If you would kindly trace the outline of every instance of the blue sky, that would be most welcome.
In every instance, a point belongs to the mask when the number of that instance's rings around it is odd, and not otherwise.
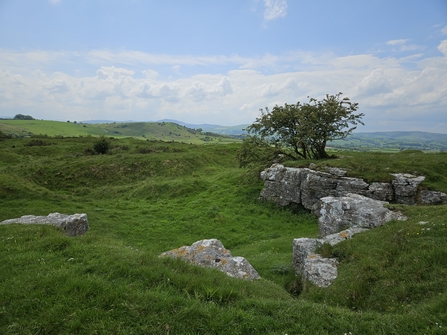
[[[262,107],[307,101],[308,96],[320,99],[326,95],[341,92],[360,105],[359,112],[363,112],[365,125],[359,131],[415,130],[447,133],[447,0],[376,0],[372,1],[330,0],[224,0],[0,0],[0,116],[12,116],[18,113],[28,114],[40,119],[81,121],[95,119],[153,121],[168,118],[196,124],[207,123],[225,125],[247,124],[254,121]]]

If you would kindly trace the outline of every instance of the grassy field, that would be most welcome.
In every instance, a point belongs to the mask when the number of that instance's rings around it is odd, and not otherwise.
[[[132,137],[140,139],[172,141],[196,144],[229,143],[240,142],[240,140],[224,135],[199,131],[170,122],[140,122],[93,124],[89,124],[41,120],[0,120],[0,130],[5,134],[16,137],[24,137],[44,135],[55,137],[92,136],[111,136],[119,138],[128,137]]]
[[[339,278],[327,290],[302,284],[295,278],[291,264],[293,238],[317,236],[317,218],[303,210],[282,209],[258,200],[262,184],[244,169],[238,169],[235,157],[240,144],[204,145],[122,138],[113,135],[109,155],[93,155],[92,148],[98,139],[90,136],[71,138],[19,138],[0,141],[0,220],[31,214],[46,215],[52,212],[88,214],[90,229],[83,237],[69,238],[54,227],[13,225],[0,227],[0,334],[446,334],[447,320],[447,206],[395,206],[410,217],[407,222],[392,222],[386,226],[359,235],[324,252],[340,259]],[[387,180],[392,172],[416,172],[427,176],[424,187],[447,192],[447,153],[430,154],[411,151],[393,154],[375,153],[345,153],[337,159],[313,163],[350,168],[349,175]],[[231,278],[216,270],[194,267],[179,261],[157,258],[162,252],[206,238],[218,238],[236,256],[243,256],[256,268],[263,279],[251,282]],[[73,124],[65,126],[84,127]]]

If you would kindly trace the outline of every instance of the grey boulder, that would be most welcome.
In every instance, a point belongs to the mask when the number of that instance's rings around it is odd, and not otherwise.
[[[400,212],[394,212],[382,206],[388,203],[376,200],[357,194],[347,194],[343,197],[324,197],[320,199],[320,208],[318,221],[319,223],[319,237],[321,238],[331,234],[334,234],[346,229],[353,227],[371,229],[382,225],[394,219],[401,220],[405,219]]]
[[[252,280],[261,278],[257,272],[244,257],[233,257],[228,249],[224,248],[223,244],[218,239],[205,239],[196,242],[189,246],[185,246],[162,253],[159,257],[166,257],[179,258],[198,266],[209,268],[215,268],[223,272],[229,276],[242,279],[248,279]]]
[[[89,228],[87,216],[86,214],[74,214],[72,215],[62,214],[55,212],[57,213],[51,213],[47,216],[42,216],[26,215],[19,218],[10,219],[0,222],[0,225],[7,224],[46,224],[62,228],[66,233],[67,236],[74,236],[83,235]]]

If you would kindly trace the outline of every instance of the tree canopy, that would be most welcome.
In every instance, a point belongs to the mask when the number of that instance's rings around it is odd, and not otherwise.
[[[14,120],[34,120],[34,118],[30,115],[17,114],[14,116]]]
[[[345,138],[355,130],[358,124],[364,124],[361,120],[363,113],[354,114],[358,108],[358,103],[352,103],[348,97],[342,98],[342,92],[334,95],[327,95],[322,101],[311,97],[307,103],[286,104],[282,106],[276,105],[271,111],[267,108],[261,110],[261,116],[247,128],[248,136],[245,140],[238,155],[240,165],[244,166],[262,159],[274,160],[278,157],[286,157],[293,160],[302,159],[322,159],[330,157],[326,151],[327,142]]]

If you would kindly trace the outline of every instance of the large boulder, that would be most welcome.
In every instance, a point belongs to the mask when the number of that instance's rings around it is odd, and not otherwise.
[[[357,178],[344,177],[346,171],[339,169],[328,169],[331,173],[313,170],[306,168],[287,168],[280,164],[274,164],[269,168],[261,172],[261,177],[264,181],[264,189],[261,191],[260,198],[266,200],[274,202],[282,206],[286,206],[293,203],[298,204],[302,204],[305,208],[315,212],[319,210],[319,199],[328,196],[342,196],[348,193],[356,193],[366,195],[374,193],[380,193],[369,189],[370,185],[361,179]]]
[[[185,246],[162,253],[159,257],[165,257],[180,258],[188,262],[202,267],[215,268],[225,273],[229,276],[244,279],[248,279],[252,280],[261,278],[257,272],[244,257],[233,257],[228,249],[225,249],[221,241],[214,239],[206,239],[195,242],[190,246]]]
[[[333,234],[352,227],[363,228],[374,228],[382,225],[394,219],[403,219],[402,213],[394,212],[382,206],[388,203],[376,200],[357,194],[348,194],[343,197],[323,197],[320,201],[320,208],[318,221],[319,225],[319,234],[320,238],[328,235]]]
[[[265,186],[260,195],[260,198],[274,202],[281,206],[286,206],[291,203],[295,203],[299,204],[301,202],[300,185],[300,176],[299,171],[302,169],[289,169],[279,164],[275,164],[271,168],[261,172],[261,177],[265,182]]]
[[[62,214],[55,212],[57,213],[51,213],[47,216],[42,216],[26,215],[19,218],[10,219],[0,222],[0,225],[5,224],[46,224],[54,226],[59,227],[65,230],[67,236],[74,236],[83,235],[89,228],[87,216],[86,214],[74,214],[72,215]]]
[[[324,242],[322,240],[311,238],[299,238],[293,240],[293,253],[292,262],[296,275],[301,275],[304,282],[307,280],[319,287],[329,287],[337,277],[338,273],[337,269],[338,261],[333,258],[324,258],[320,255],[316,253],[317,248]]]
[[[402,204],[413,205],[417,204],[417,195],[419,184],[426,178],[423,176],[416,176],[409,174],[391,174],[394,176],[394,180],[392,182],[394,189],[395,197],[395,201]]]

